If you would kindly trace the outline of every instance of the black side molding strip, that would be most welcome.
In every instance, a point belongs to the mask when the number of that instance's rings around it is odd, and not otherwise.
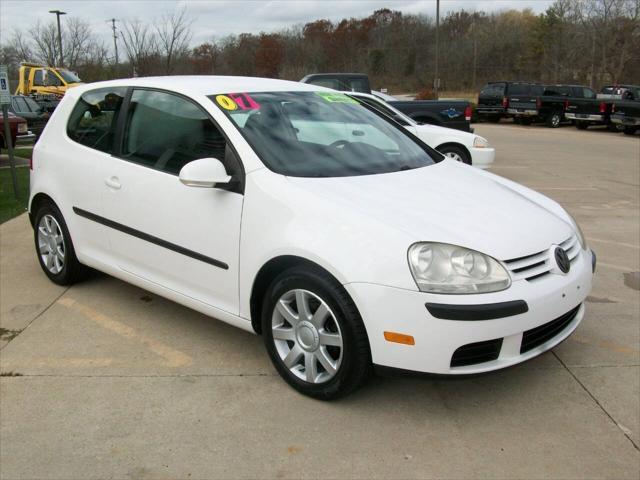
[[[73,206],[73,211],[78,215],[106,226],[143,240],[192,258],[217,267],[226,270],[230,269],[228,264],[182,247],[161,239],[116,222]]]
[[[469,321],[486,320],[508,317],[528,312],[528,304],[523,300],[516,300],[506,302],[487,304],[463,305],[459,305],[432,303],[426,303],[425,305],[431,315],[437,318],[443,319]]]

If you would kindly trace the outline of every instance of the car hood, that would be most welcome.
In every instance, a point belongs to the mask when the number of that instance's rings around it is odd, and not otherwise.
[[[318,197],[328,214],[339,215],[347,209],[376,220],[377,228],[389,227],[402,231],[414,241],[433,241],[453,244],[473,249],[502,260],[506,260],[539,252],[570,237],[573,232],[569,224],[533,198],[539,194],[526,195],[526,189],[521,188],[517,191],[502,183],[499,177],[450,160],[445,160],[434,165],[417,169],[387,174],[331,178],[306,178],[290,177],[288,179],[307,193]],[[381,232],[370,232],[375,236]]]
[[[412,126],[418,134],[422,133],[430,135],[445,135],[449,137],[455,136],[455,137],[468,140],[473,141],[474,134],[455,129],[449,128],[428,124],[420,124],[416,125],[412,125]]]

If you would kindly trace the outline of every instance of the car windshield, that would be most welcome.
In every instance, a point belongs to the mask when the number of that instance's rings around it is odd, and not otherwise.
[[[43,109],[42,108],[36,101],[29,97],[23,97],[23,98],[29,107],[32,112],[38,113],[42,113]]]
[[[76,83],[81,82],[81,80],[77,75],[70,71],[65,69],[61,69],[56,72],[63,78],[66,83]]]
[[[388,173],[424,167],[435,163],[427,147],[412,138],[409,133],[396,126],[383,115],[375,113],[352,98],[341,93],[319,92],[293,92],[233,93],[209,96],[211,100],[229,117],[268,168],[283,175],[301,177],[340,177]]]

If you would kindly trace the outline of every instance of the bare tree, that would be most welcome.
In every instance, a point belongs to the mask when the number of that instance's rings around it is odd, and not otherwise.
[[[12,34],[11,40],[9,42],[9,46],[14,50],[15,54],[21,62],[27,62],[34,61],[34,57],[30,42],[24,35],[22,31],[15,29]]]
[[[136,20],[124,22],[122,31],[122,38],[129,61],[133,69],[134,75],[144,75],[148,73],[151,61],[157,54],[157,40],[155,34],[148,25],[143,24],[139,19],[134,19]]]
[[[32,40],[34,56],[37,60],[50,66],[55,66],[58,58],[59,59],[57,30],[54,22],[44,25],[39,21],[27,31]]]
[[[160,22],[156,25],[155,29],[157,36],[159,50],[160,54],[164,56],[164,73],[168,75],[172,73],[175,65],[175,61],[179,56],[187,54],[189,50],[189,43],[191,39],[191,28],[193,21],[187,17],[186,7],[172,13],[163,15]]]
[[[68,66],[72,68],[76,68],[80,64],[87,61],[92,45],[92,34],[88,23],[78,18],[71,17],[65,22],[63,50],[64,50],[64,57]]]

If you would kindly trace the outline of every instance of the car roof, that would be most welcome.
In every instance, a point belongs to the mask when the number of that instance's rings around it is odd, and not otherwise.
[[[100,88],[119,87],[142,87],[159,89],[177,92],[187,95],[209,95],[229,93],[288,91],[333,91],[326,88],[310,84],[267,78],[231,76],[164,76],[160,77],[140,77],[105,81],[85,84],[68,89],[66,95],[77,97],[88,91]]]

